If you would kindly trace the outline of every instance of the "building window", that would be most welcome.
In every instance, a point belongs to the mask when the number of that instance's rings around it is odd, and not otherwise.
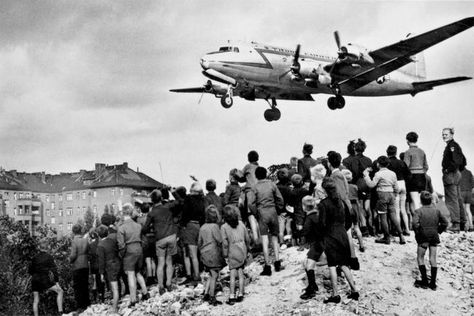
[[[124,192],[124,190],[122,189],[120,189],[120,196],[123,196]]]
[[[82,210],[83,216],[86,212],[86,207],[84,206],[83,205]]]
[[[19,193],[19,199],[23,199],[23,193]]]
[[[61,217],[64,215],[63,212],[62,208],[61,210],[60,208],[58,211],[58,216]]]
[[[14,211],[14,216],[15,216],[19,215],[17,213],[17,208],[15,207],[13,211]]]
[[[30,193],[26,193],[25,196],[26,199],[30,199],[31,197]]]
[[[23,215],[23,210],[22,206],[19,206],[18,211],[19,209],[19,215]]]
[[[93,213],[96,214],[97,214],[97,207],[95,204],[93,207]]]
[[[53,216],[51,219],[51,224],[55,224],[55,219]]]
[[[58,230],[62,231],[63,229],[63,224],[59,224],[58,226]]]
[[[115,196],[115,189],[111,189],[111,195],[114,196]]]
[[[55,202],[51,202],[51,209],[54,210],[55,208]]]
[[[86,192],[82,192],[82,199],[85,200],[86,198]]]
[[[72,201],[73,199],[73,194],[71,193],[67,193],[66,196],[66,200],[68,201]]]
[[[68,230],[72,230],[72,222],[68,222],[67,224],[67,228]]]
[[[77,192],[76,195],[76,200],[79,200],[80,198],[80,192]]]
[[[72,213],[73,209],[71,208],[67,208],[66,211],[66,215],[68,216],[72,216]]]
[[[96,198],[97,197],[97,193],[94,189],[93,193],[93,197]]]
[[[58,199],[60,201],[64,200],[63,199],[63,195],[61,194],[59,194]]]
[[[17,200],[17,193],[15,191],[14,196],[14,200]]]
[[[46,195],[46,201],[49,202],[50,200],[50,196],[48,195]]]
[[[49,217],[51,216],[51,211],[48,209],[46,209],[46,216]]]

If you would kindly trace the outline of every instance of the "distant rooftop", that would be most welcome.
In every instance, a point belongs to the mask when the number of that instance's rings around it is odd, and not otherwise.
[[[120,165],[113,165],[109,166],[102,163],[95,163],[95,169],[90,171],[82,170],[72,173],[62,173],[55,175],[47,174],[44,172],[36,172],[32,173],[20,172],[13,170],[7,171],[0,168],[0,189],[4,190],[27,191],[46,193],[51,193],[109,187],[132,187],[138,189],[150,189],[162,187],[164,185],[141,172],[132,170],[128,166],[126,162]]]

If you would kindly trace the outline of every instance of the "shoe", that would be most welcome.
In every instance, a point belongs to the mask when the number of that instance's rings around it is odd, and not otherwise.
[[[359,296],[359,292],[350,292],[352,293],[348,294],[348,298],[355,300],[357,300],[358,302]]]
[[[435,284],[430,283],[429,286],[430,289],[434,291],[438,290],[437,289],[437,285]]]
[[[128,306],[128,308],[133,308],[137,303],[137,301],[132,301],[134,302],[131,301]]]
[[[285,269],[284,268],[284,267],[281,266],[281,260],[276,261],[274,263],[275,271],[278,272]]]
[[[327,304],[328,303],[340,303],[341,299],[342,298],[338,295],[334,296],[332,296],[324,300],[323,303]]]
[[[242,295],[238,295],[236,299],[236,302],[240,302],[239,303],[243,301],[244,300],[244,296]]]
[[[305,291],[300,297],[301,299],[306,300],[310,299],[316,296],[317,289],[315,289],[311,287],[308,286],[305,290]]]
[[[359,248],[360,252],[365,252],[365,247],[361,246]]]
[[[173,285],[169,285],[165,287],[165,288],[167,292],[171,292],[177,288]]]
[[[190,276],[186,276],[185,279],[178,283],[179,285],[183,285],[189,283],[193,281],[193,278]]]
[[[236,302],[236,298],[229,298],[226,302],[226,304],[230,305],[234,305]]]
[[[209,303],[209,304],[214,306],[221,305],[222,305],[222,302],[217,300],[215,297],[216,296],[212,296],[211,298],[210,296]]]
[[[204,301],[210,301],[210,296],[207,292],[205,295],[204,293],[203,300]]]
[[[271,276],[272,272],[271,270],[271,266],[269,265],[265,265],[262,272],[259,274],[262,276]]]
[[[360,270],[360,265],[357,257],[355,257],[350,259],[350,268],[355,271]]]
[[[402,245],[406,244],[406,242],[404,238],[402,237],[401,236],[399,244],[400,243]]]
[[[381,239],[376,239],[375,242],[376,243],[390,244],[390,239],[388,238],[379,238]]]
[[[143,294],[141,298],[141,301],[145,301],[149,299],[150,299],[150,294],[148,293],[144,294]]]
[[[404,231],[403,234],[403,236],[410,236],[410,233],[408,231]]]
[[[428,288],[428,282],[423,280],[416,280],[414,283],[414,285],[415,287],[424,289]]]
[[[159,294],[162,295],[166,292],[166,291],[164,287],[160,287],[159,290]]]

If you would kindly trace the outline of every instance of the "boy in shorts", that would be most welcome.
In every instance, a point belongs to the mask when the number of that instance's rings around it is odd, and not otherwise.
[[[261,275],[271,276],[272,271],[269,262],[269,236],[270,234],[275,255],[275,260],[274,265],[276,273],[277,272],[283,269],[279,257],[279,242],[278,238],[279,234],[279,226],[278,217],[276,209],[280,209],[283,208],[284,204],[283,198],[275,183],[274,183],[267,179],[267,170],[262,167],[257,167],[255,171],[257,182],[253,188],[254,194],[250,197],[250,205],[257,210],[259,228],[262,241],[263,250],[265,261],[265,265]]]
[[[420,194],[420,198],[422,206],[421,208],[415,210],[413,218],[413,228],[415,232],[415,238],[418,244],[417,253],[417,260],[422,279],[420,280],[416,280],[414,286],[424,288],[430,287],[432,290],[436,290],[437,265],[437,245],[440,243],[439,234],[443,232],[448,226],[448,221],[442,214],[440,210],[435,207],[432,203],[432,196],[430,192],[426,191],[422,191]],[[426,268],[424,261],[425,253],[429,246],[429,259],[431,267],[431,280],[428,284],[428,280]]]
[[[57,305],[59,314],[63,314],[63,291],[58,282],[59,281],[57,268],[53,257],[48,252],[48,241],[42,238],[39,243],[40,252],[33,258],[29,268],[29,272],[32,276],[32,288],[34,300],[33,301],[33,310],[34,316],[39,316],[38,307],[40,297],[40,293],[44,291],[53,291],[57,293]]]

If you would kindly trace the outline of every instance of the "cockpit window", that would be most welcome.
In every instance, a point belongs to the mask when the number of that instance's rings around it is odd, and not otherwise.
[[[219,48],[219,52],[228,52],[232,51],[232,47],[230,46],[224,46],[226,47],[221,47]]]
[[[233,51],[238,53],[239,52],[239,48],[237,47],[233,47]]]

